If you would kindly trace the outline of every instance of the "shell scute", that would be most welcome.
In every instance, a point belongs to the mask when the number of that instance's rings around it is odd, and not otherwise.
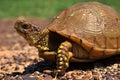
[[[106,45],[106,38],[102,35],[98,35],[100,36],[95,37],[95,46],[105,49]]]
[[[119,37],[117,42],[118,46],[119,49],[120,47],[120,37]]]
[[[60,16],[54,20],[48,28],[49,30],[57,33],[63,36],[68,38],[77,43],[80,44],[80,40],[81,40],[83,45],[82,45],[88,52],[91,48],[92,47],[101,48],[101,52],[103,48],[104,49],[116,49],[120,48],[120,18],[118,13],[112,8],[108,6],[104,5],[100,3],[94,2],[90,2],[86,3],[78,4],[72,7],[65,10],[57,16]],[[98,50],[99,52],[99,49],[95,49],[93,50]]]
[[[102,57],[104,57],[104,49],[94,47],[92,51],[91,49],[91,52],[89,54],[89,58],[92,59],[98,59]],[[96,54],[97,52],[97,56]]]

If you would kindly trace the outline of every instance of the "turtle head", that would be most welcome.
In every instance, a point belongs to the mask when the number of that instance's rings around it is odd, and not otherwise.
[[[25,38],[23,39],[26,39],[28,43],[32,46],[34,46],[38,48],[38,50],[44,51],[45,50],[49,50],[48,47],[48,30],[46,29],[40,29],[42,28],[38,26],[29,22],[27,22],[23,19],[18,19],[16,22],[14,27],[19,34],[23,37]]]

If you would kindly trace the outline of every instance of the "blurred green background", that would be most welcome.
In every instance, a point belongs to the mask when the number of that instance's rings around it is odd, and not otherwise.
[[[0,18],[15,18],[19,16],[32,17],[42,19],[50,19],[55,16],[61,11],[75,4],[80,2],[84,2],[97,1],[108,5],[113,7],[118,11],[120,12],[120,0],[0,0]]]

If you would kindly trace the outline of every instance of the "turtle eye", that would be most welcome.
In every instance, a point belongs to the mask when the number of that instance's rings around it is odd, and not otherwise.
[[[29,29],[29,25],[25,24],[24,23],[21,27],[24,29]]]

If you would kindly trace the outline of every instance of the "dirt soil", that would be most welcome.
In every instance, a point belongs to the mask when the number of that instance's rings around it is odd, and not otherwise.
[[[15,19],[1,19],[0,22],[0,80],[120,80],[120,57],[119,55],[111,57],[106,59],[100,60],[94,62],[88,63],[70,63],[70,67],[67,70],[65,75],[63,76],[58,76],[56,79],[51,73],[51,71],[55,69],[55,64],[54,62],[50,62],[38,57],[38,52],[36,48],[29,46],[25,40],[20,36],[17,34],[14,28]],[[29,19],[29,21],[31,21],[36,24],[41,25],[47,25],[49,22],[45,20]]]

